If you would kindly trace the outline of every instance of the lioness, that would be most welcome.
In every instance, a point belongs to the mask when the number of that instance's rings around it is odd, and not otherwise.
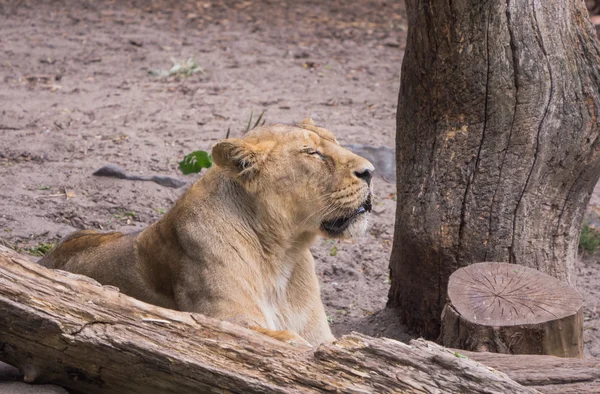
[[[371,210],[371,180],[374,169],[371,163],[340,146],[332,133],[307,119],[297,126],[275,125],[258,127],[240,139],[226,139],[216,144],[211,151],[215,165],[188,190],[165,216],[145,230],[133,234],[107,233],[85,230],[70,235],[40,261],[44,266],[86,275],[104,284],[116,286],[124,293],[146,302],[173,309],[195,312],[245,325],[283,341],[314,345],[333,340],[321,299],[313,258],[309,248],[319,234],[331,237],[343,237],[361,234],[367,229],[365,213]]]

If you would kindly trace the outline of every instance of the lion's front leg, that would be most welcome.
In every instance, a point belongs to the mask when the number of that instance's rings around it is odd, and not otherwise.
[[[261,333],[283,342],[296,346],[313,347],[308,341],[298,334],[290,330],[274,330],[262,327],[266,324],[261,309],[256,305],[241,302],[223,295],[221,296],[213,294],[209,297],[198,292],[190,291],[184,291],[180,287],[176,287],[175,294],[179,310],[198,313],[245,327]],[[204,288],[204,292],[207,293],[209,289]],[[207,303],[207,299],[211,301]]]
[[[239,314],[225,318],[222,320],[245,327],[263,334],[280,341],[285,342],[293,346],[305,347],[312,348],[311,343],[294,331],[288,330],[273,330],[257,325],[260,319],[253,318],[240,313]],[[249,323],[250,321],[254,323]]]
[[[262,327],[249,325],[248,328],[249,328],[283,342],[289,343],[293,346],[304,346],[312,348],[312,345],[298,334],[292,331],[288,330],[275,330],[267,329]]]

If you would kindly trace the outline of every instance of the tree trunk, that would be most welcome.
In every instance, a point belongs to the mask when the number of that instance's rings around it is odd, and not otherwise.
[[[448,288],[448,301],[442,313],[442,326],[441,341],[444,346],[462,349],[512,354],[532,354],[551,355],[563,357],[583,357],[583,299],[576,289],[566,283],[533,269],[514,264],[485,262],[474,264],[455,271],[450,278]]]
[[[370,338],[359,334],[344,336],[332,344],[324,345],[316,349],[296,348],[245,328],[196,314],[173,311],[143,303],[81,276],[53,271],[26,261],[0,246],[0,360],[21,368],[27,382],[52,382],[82,393],[196,393],[203,392],[274,393],[316,393],[326,391],[349,393],[388,392],[430,393],[435,392],[502,393],[535,393],[534,389],[523,387],[506,376],[472,360],[459,357],[451,351],[425,341],[416,341],[410,346],[394,340]]]
[[[401,307],[403,320],[412,328],[430,338],[437,338],[449,275],[458,268],[480,261],[502,261],[529,266],[574,285],[573,273],[583,212],[600,174],[600,149],[598,111],[600,100],[599,49],[582,0],[407,0],[409,27],[406,51],[403,61],[397,118],[397,211],[394,243],[390,264],[391,274],[390,307]]]

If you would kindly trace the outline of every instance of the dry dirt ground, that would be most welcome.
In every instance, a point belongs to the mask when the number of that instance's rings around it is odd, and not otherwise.
[[[292,123],[309,116],[335,132],[342,143],[394,147],[395,113],[406,30],[406,19],[403,1],[368,0],[359,2],[329,1],[181,1],[175,9],[162,1],[20,1],[0,4],[0,241],[19,248],[34,248],[57,239],[76,229],[90,228],[131,232],[157,220],[186,189],[168,189],[150,182],[137,182],[91,176],[95,170],[108,163],[117,164],[131,174],[169,175],[192,182],[197,176],[181,176],[177,163],[188,152],[198,149],[207,150],[231,128],[231,136],[240,136],[250,116],[264,111],[268,123]],[[335,335],[356,331],[407,339],[408,335],[384,308],[389,284],[387,264],[391,248],[396,197],[394,184],[380,177],[374,182],[377,197],[369,235],[354,241],[321,240],[313,247],[325,303]],[[579,287],[586,298],[586,353],[600,357],[600,265],[591,257],[579,265]],[[171,59],[182,61],[192,57],[204,71],[185,78],[152,76],[148,71],[171,68]]]

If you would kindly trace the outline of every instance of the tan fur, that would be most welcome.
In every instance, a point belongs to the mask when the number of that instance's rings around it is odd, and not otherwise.
[[[214,166],[182,196],[165,216],[142,232],[129,234],[81,231],[68,236],[41,261],[42,265],[90,276],[101,283],[119,287],[122,292],[147,302],[174,309],[196,312],[248,326],[280,340],[316,345],[333,339],[321,300],[313,259],[309,248],[319,234],[342,237],[358,234],[366,228],[366,216],[358,213],[370,208],[371,192],[368,179],[359,175],[373,170],[371,163],[341,147],[331,132],[306,119],[298,126],[276,125],[255,128],[243,138],[220,141],[213,149]],[[340,223],[336,219],[348,217],[349,226],[336,234],[327,223]]]

